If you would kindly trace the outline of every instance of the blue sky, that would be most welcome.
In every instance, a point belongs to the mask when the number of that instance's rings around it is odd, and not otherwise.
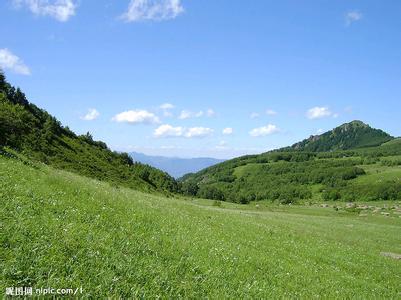
[[[90,131],[96,139],[103,140],[114,150],[143,152],[149,154],[189,157],[206,156],[227,158],[249,153],[257,153],[288,145],[351,120],[360,119],[395,136],[401,135],[399,124],[401,109],[401,1],[332,1],[152,0],[5,0],[0,2],[0,64],[12,84],[20,86],[32,102],[48,111],[79,134]]]

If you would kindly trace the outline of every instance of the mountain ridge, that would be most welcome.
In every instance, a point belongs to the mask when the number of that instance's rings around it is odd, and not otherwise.
[[[319,152],[342,150],[348,150],[357,148],[378,146],[395,138],[380,129],[376,129],[359,120],[355,120],[344,124],[343,124],[333,129],[319,135],[313,135],[310,137],[292,145],[289,149],[306,151]]]

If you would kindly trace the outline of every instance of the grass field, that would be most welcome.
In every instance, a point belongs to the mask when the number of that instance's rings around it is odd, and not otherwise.
[[[67,288],[83,287],[83,296],[98,298],[107,296],[161,298],[289,298],[386,298],[401,299],[401,261],[380,255],[381,252],[401,253],[401,219],[397,213],[386,215],[369,213],[362,217],[357,211],[330,207],[274,205],[266,203],[243,205],[202,200],[166,198],[120,188],[41,165],[27,165],[16,160],[0,157],[0,214],[1,270],[0,285],[2,290],[12,286]],[[374,206],[382,206],[389,210],[400,203],[376,202]]]

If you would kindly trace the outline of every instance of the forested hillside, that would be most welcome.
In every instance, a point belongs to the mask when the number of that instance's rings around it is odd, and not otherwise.
[[[246,156],[234,159],[184,177],[182,183],[184,192],[189,195],[206,198],[233,202],[246,203],[256,200],[265,200],[278,201],[282,203],[294,203],[300,201],[319,201],[323,200],[358,201],[401,199],[401,140],[394,138],[380,130],[373,129],[359,121],[355,121],[339,127],[312,140],[305,141],[290,147],[258,155]],[[334,150],[339,148],[346,148],[350,150]],[[373,147],[365,147],[368,145],[381,145]],[[324,150],[331,150],[326,152],[320,152]]]
[[[378,146],[394,138],[380,129],[375,129],[360,121],[354,121],[342,125],[332,130],[320,135],[312,136],[311,137],[293,145],[290,149],[297,150],[319,152],[329,151],[344,150],[366,147]]]
[[[23,154],[30,159],[42,162],[60,168],[76,172],[83,175],[145,191],[178,192],[178,183],[166,173],[152,167],[139,163],[134,163],[131,157],[125,153],[119,153],[111,151],[104,142],[93,140],[92,136],[88,133],[84,135],[77,135],[67,127],[63,127],[57,119],[28,101],[25,95],[19,88],[15,88],[6,81],[4,75],[0,70],[0,149],[10,152],[11,149]]]

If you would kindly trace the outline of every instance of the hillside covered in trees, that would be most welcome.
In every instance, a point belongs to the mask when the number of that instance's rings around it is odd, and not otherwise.
[[[30,159],[42,162],[58,168],[75,172],[82,175],[145,191],[155,191],[173,193],[178,192],[179,186],[175,180],[166,173],[144,164],[134,162],[128,154],[111,151],[104,142],[93,140],[92,136],[88,133],[84,135],[77,135],[67,127],[62,126],[57,119],[28,101],[25,95],[19,88],[15,88],[6,81],[4,74],[0,70],[0,150],[4,152],[17,151]]]
[[[321,135],[316,136],[289,147],[257,155],[246,156],[227,161],[194,174],[189,174],[181,179],[183,191],[187,194],[198,197],[241,203],[246,203],[257,200],[265,200],[278,201],[282,203],[294,203],[299,201],[322,200],[358,201],[401,199],[401,139],[395,139],[383,131],[375,129],[359,121],[353,121]]]
[[[298,150],[316,152],[332,151],[353,149],[367,147],[378,146],[394,138],[380,129],[375,129],[360,121],[352,121],[352,122],[344,124],[332,130],[320,135],[311,136],[311,137],[293,145],[290,149],[293,150]]]

